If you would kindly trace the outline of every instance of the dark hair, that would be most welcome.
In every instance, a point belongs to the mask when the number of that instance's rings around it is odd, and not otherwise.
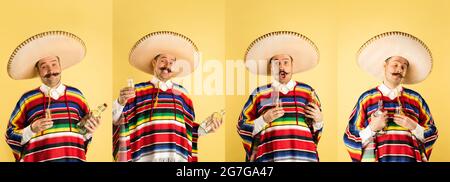
[[[392,57],[388,57],[385,61],[385,63],[389,63],[387,62],[393,57],[395,56],[390,56]],[[409,61],[405,58],[403,59],[407,60],[407,64],[406,64],[408,68],[409,66]],[[403,58],[403,57],[402,56],[402,58]]]
[[[155,61],[163,54],[157,54],[159,55],[157,55],[153,58]],[[176,57],[175,60],[176,62]]]
[[[152,59],[157,60],[161,55],[161,54],[159,54],[157,55]]]
[[[273,60],[275,56],[272,56],[269,60],[269,66],[272,60]],[[288,55],[292,63],[293,59],[292,56]]]
[[[40,60],[36,62],[34,66],[36,69],[39,69],[38,64]],[[60,65],[60,60],[59,56],[56,56],[58,62]]]

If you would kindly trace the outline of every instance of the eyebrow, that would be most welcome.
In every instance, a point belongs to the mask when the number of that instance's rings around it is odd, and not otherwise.
[[[166,56],[163,56],[159,59],[167,59],[171,60],[176,61],[176,58],[170,59]]]

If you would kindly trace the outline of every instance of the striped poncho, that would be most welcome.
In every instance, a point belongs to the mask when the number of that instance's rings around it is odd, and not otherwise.
[[[344,135],[344,141],[353,162],[364,161],[395,162],[415,162],[428,161],[432,151],[432,147],[437,138],[437,130],[427,104],[423,98],[416,92],[412,90],[404,88],[398,98],[392,100],[388,97],[382,95],[381,91],[377,88],[373,88],[362,94],[352,112],[348,126]],[[378,109],[378,101],[382,99],[383,107],[388,113],[388,122],[384,134],[377,134],[370,143],[363,147],[359,132],[366,128],[370,122],[370,115]],[[400,126],[393,122],[392,117],[397,107],[402,109],[405,114],[424,128],[424,142],[420,142],[409,130]]]
[[[8,124],[6,136],[6,141],[12,149],[16,161],[27,162],[41,162],[48,161],[55,162],[86,161],[86,156],[87,146],[91,139],[87,140],[78,130],[77,124],[89,111],[85,98],[79,90],[70,86],[66,86],[65,94],[60,97],[56,100],[52,98],[50,106],[51,116],[54,125],[50,128],[38,133],[22,146],[21,143],[23,129],[38,119],[45,118],[45,110],[48,105],[48,97],[38,88],[30,91],[26,93],[21,97],[13,111]]]
[[[145,82],[135,85],[136,97],[128,101],[122,112],[124,120],[120,125],[114,127],[113,152],[115,161],[151,161],[192,162],[197,161],[197,147],[198,131],[199,125],[194,122],[195,115],[191,99],[187,96],[186,91],[181,85],[174,84],[173,88],[163,91],[150,82]]]
[[[251,94],[243,109],[239,119],[237,128],[239,134],[243,140],[243,144],[246,154],[246,161],[268,162],[281,161],[318,161],[317,145],[319,141],[322,130],[320,127],[316,132],[306,119],[304,109],[307,104],[312,101],[311,94],[313,90],[310,86],[303,83],[295,82],[295,86],[293,90],[288,92],[287,94],[279,93],[279,97],[281,101],[285,114],[281,117],[271,122],[263,128],[261,132],[253,136],[254,124],[254,120],[262,116],[265,111],[274,107],[270,100],[274,90],[270,84],[259,87]],[[320,108],[320,101],[318,103]]]

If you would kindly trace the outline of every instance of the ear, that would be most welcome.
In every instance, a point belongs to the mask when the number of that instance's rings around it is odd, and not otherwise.
[[[154,68],[156,65],[156,59],[152,59],[151,62],[151,64]]]

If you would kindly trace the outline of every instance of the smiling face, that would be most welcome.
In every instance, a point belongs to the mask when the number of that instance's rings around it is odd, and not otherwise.
[[[292,57],[286,54],[280,54],[274,56],[270,59],[269,63],[271,66],[271,73],[275,78],[276,81],[277,79],[280,83],[285,84],[289,82],[291,80],[293,67],[292,62],[293,62]]]
[[[391,85],[395,87],[399,85],[403,80],[406,76],[407,70],[409,65],[408,61],[404,58],[399,56],[394,56],[387,59],[384,64],[384,71],[385,77],[384,81]]]
[[[38,73],[40,77],[42,82],[49,87],[53,88],[57,86],[60,82],[61,78],[61,67],[59,58],[56,56],[49,56],[41,59],[36,63],[35,68]]]
[[[168,54],[159,54],[161,55],[157,55],[152,61],[151,64],[153,65],[154,71],[154,75],[159,79],[164,82],[170,79],[175,75],[172,69],[172,67],[176,60],[175,56]]]

